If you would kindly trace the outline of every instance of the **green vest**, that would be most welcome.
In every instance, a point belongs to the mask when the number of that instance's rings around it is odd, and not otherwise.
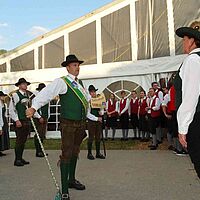
[[[99,114],[100,109],[98,108],[91,108],[91,114],[92,114],[97,117],[101,116]]]
[[[49,104],[47,104],[45,105],[39,109],[39,113],[41,116],[42,117],[48,119],[49,115]]]
[[[173,82],[175,89],[175,99],[176,109],[177,111],[180,106],[182,102],[182,80],[179,74],[180,72],[180,70],[182,66],[182,63],[177,73],[176,74],[175,78],[174,78]],[[196,112],[200,112],[200,96],[198,102],[196,109]],[[196,52],[194,53],[200,56],[200,52]]]
[[[21,100],[25,98],[26,98],[28,97],[23,95],[18,91],[15,93],[17,94],[19,98],[19,102],[16,104],[16,108],[19,120],[26,120],[27,119],[26,115],[25,111],[26,113],[26,106],[22,104],[21,105]]]
[[[80,100],[70,87],[68,87],[67,92],[64,94],[60,94],[60,102],[61,106],[60,113],[61,118],[72,120],[85,120],[86,118],[86,114],[85,109],[81,101]],[[79,80],[79,82],[82,86],[82,81]]]

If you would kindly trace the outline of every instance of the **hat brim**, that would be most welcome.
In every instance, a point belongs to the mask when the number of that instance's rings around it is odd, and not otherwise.
[[[99,90],[97,89],[90,89],[89,92],[94,91],[95,91],[95,92]]]
[[[15,86],[18,86],[23,83],[27,83],[27,85],[30,85],[32,83],[28,82],[19,82],[15,83]]]
[[[182,38],[185,36],[187,36],[195,39],[200,40],[200,33],[199,31],[194,29],[190,27],[180,27],[182,28],[178,28],[176,31],[176,35]]]
[[[81,61],[77,60],[79,61],[76,60],[72,61],[74,60],[70,61],[67,61],[69,62],[65,61],[60,64],[64,67],[65,67],[69,64],[75,62],[79,62],[77,63],[81,64],[85,61]]]

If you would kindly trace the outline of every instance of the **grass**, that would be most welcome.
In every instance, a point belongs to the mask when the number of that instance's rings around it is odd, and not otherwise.
[[[109,140],[105,142],[107,151],[108,150],[144,150],[149,149],[148,146],[149,143],[139,142],[141,141],[135,140],[122,141],[118,139],[117,139],[113,141],[111,140]],[[44,143],[44,148],[48,150],[60,150],[61,142],[61,140],[59,139],[46,139]],[[26,149],[35,149],[34,144],[34,142],[32,138],[29,138],[26,143]],[[165,140],[162,145],[159,145],[159,149],[162,150],[166,150],[168,145],[166,141],[167,140]],[[81,150],[87,150],[87,140],[86,140],[82,142],[81,146]],[[15,139],[10,139],[11,148],[13,149],[15,146]],[[96,145],[93,145],[93,149],[94,147]],[[100,148],[103,149],[103,147]]]

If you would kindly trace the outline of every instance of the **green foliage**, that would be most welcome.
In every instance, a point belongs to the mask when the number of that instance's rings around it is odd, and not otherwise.
[[[0,49],[0,55],[1,55],[7,52],[8,51],[4,49]]]

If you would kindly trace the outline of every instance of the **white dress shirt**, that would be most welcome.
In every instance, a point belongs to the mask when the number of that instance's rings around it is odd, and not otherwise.
[[[64,94],[67,93],[68,87],[64,80],[61,78],[57,78],[40,91],[34,99],[33,98],[32,107],[36,110],[37,110],[48,103],[53,99],[60,94]],[[89,101],[89,97],[86,91],[79,82],[75,80],[76,77],[69,73],[67,76],[67,77],[71,82],[75,81],[77,83],[78,87],[78,89],[80,89],[87,100]],[[99,119],[95,117],[90,113],[90,109],[88,109],[87,114],[87,118],[92,119],[90,120],[96,121]]]
[[[160,109],[160,103],[161,105],[159,98],[156,97],[156,95],[152,96],[154,97],[147,98],[147,105],[151,108],[150,110],[149,108],[148,112],[150,115],[151,111],[152,108],[152,110],[157,111]],[[155,98],[156,98],[155,102],[155,106],[152,107],[152,104]]]
[[[121,115],[122,114],[126,112],[129,108],[129,100],[130,99],[126,98],[126,104],[124,108],[121,112],[121,113],[120,112],[120,101],[119,104],[119,112]],[[123,103],[125,99],[124,99],[119,100]]]
[[[158,97],[161,104],[163,101],[163,93],[164,92],[160,91],[159,92],[158,89],[154,92],[157,92],[157,90],[158,92]]]
[[[170,101],[170,89],[169,91],[164,97],[162,104],[162,106],[167,106],[167,105]]]
[[[191,54],[195,52],[200,52],[200,48],[197,48],[190,52],[190,53],[185,59],[180,70],[179,74],[182,80],[182,102],[177,112],[177,117],[178,123],[179,133],[183,134],[187,134],[189,126],[193,119],[200,94],[200,56],[196,54]]]
[[[10,101],[9,108],[9,112],[11,119],[15,121],[15,122],[19,120],[18,115],[16,108],[16,104],[20,101],[19,97],[17,93],[13,93]],[[35,118],[41,118],[41,117],[38,113],[37,111],[34,115]],[[19,91],[22,95],[26,95],[24,94],[26,93],[20,90]]]

